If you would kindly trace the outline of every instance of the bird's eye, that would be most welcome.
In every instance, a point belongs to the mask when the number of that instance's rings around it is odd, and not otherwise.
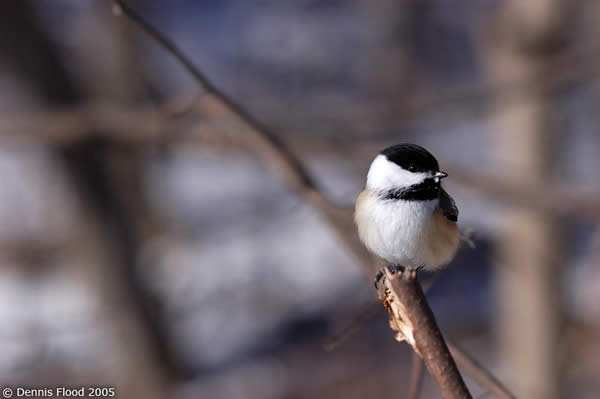
[[[408,168],[409,171],[414,172],[415,170],[415,166],[413,165],[409,165]]]

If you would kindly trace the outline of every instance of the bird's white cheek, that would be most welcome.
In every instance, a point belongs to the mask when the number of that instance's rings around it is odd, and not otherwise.
[[[413,173],[406,170],[394,163],[389,161],[382,155],[378,155],[372,163],[367,176],[367,188],[374,190],[384,190],[410,186],[411,185],[421,183],[428,175],[424,173]]]

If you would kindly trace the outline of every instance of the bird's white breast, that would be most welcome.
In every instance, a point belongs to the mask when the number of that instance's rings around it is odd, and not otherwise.
[[[405,266],[411,268],[422,266],[432,269],[448,263],[454,255],[458,246],[458,228],[455,224],[446,220],[441,214],[438,207],[439,200],[421,201],[381,200],[373,190],[365,189],[356,201],[355,218],[360,238],[370,251],[391,263]]]

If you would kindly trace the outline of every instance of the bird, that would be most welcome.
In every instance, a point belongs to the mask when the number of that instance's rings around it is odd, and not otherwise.
[[[453,259],[459,247],[460,239],[458,224],[458,208],[454,200],[442,187],[441,181],[449,175],[440,170],[437,159],[427,150],[420,145],[403,143],[384,148],[374,159],[368,170],[365,186],[356,199],[354,217],[360,239],[370,252],[387,261],[389,271],[393,274],[406,272],[407,278],[415,279],[419,270],[436,271],[441,269]],[[381,269],[377,274],[375,281],[376,289],[384,273]]]

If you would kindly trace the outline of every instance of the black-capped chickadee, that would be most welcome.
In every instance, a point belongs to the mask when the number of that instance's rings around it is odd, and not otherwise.
[[[437,159],[423,147],[412,144],[399,144],[387,148],[377,155],[369,169],[365,188],[357,198],[355,208],[355,220],[361,240],[371,252],[389,262],[389,268],[392,273],[407,271],[409,278],[415,278],[417,270],[422,268],[433,271],[437,270],[451,261],[459,246],[460,236],[457,223],[458,209],[453,199],[441,186],[441,179],[448,177],[447,173],[440,171]],[[376,287],[383,274],[380,270],[375,281]]]

